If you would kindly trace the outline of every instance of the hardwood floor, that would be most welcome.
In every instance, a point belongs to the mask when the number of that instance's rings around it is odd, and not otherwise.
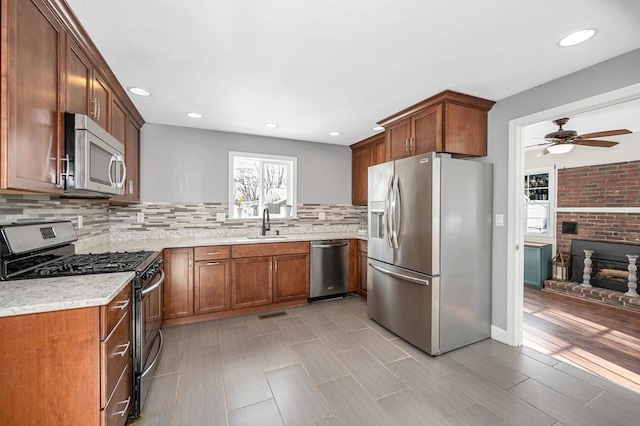
[[[636,392],[640,392],[640,313],[632,312],[611,306],[602,305],[525,286],[524,297],[524,325],[523,329],[524,345],[558,360],[584,369]]]

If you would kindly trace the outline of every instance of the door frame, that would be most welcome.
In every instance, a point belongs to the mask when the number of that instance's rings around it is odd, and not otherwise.
[[[640,83],[626,87],[518,118],[509,121],[509,146],[515,147],[508,152],[508,199],[507,214],[508,220],[507,247],[512,249],[507,249],[507,326],[506,333],[507,343],[514,346],[521,346],[523,342],[523,320],[524,288],[522,281],[524,276],[523,269],[524,257],[523,253],[524,235],[522,227],[522,210],[521,205],[524,186],[522,176],[525,170],[524,157],[524,127],[544,121],[549,121],[561,116],[569,116],[587,112],[620,103],[640,98]]]

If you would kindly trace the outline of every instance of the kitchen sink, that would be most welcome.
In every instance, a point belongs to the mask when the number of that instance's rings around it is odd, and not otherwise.
[[[244,237],[245,240],[254,241],[259,241],[280,240],[288,238],[286,237],[288,236],[276,235],[266,235],[264,236],[250,236]]]

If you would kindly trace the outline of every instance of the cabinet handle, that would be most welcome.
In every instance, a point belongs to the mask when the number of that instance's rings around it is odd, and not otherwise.
[[[409,138],[405,138],[405,151],[409,151],[408,146]]]
[[[414,144],[414,139],[415,138],[411,137],[409,139],[409,146],[411,151],[413,151],[415,149]]]
[[[122,310],[126,309],[129,305],[130,301],[130,299],[127,299],[127,300],[119,302],[113,305],[113,309],[117,309]]]
[[[221,263],[217,262],[208,262],[207,261],[206,266],[213,266],[218,265]]]
[[[190,252],[189,257],[189,267],[191,268],[193,266],[193,262],[192,255]]]
[[[118,345],[119,348],[124,347],[120,352],[114,352],[113,351],[112,356],[116,356],[118,355],[122,357],[123,356],[126,354],[131,344],[131,341],[130,341],[125,344]]]
[[[134,194],[134,189],[133,182],[134,181],[130,180],[128,182],[128,193],[130,194]]]
[[[101,116],[101,103],[98,99],[97,104],[97,120],[100,120]]]
[[[117,404],[126,404],[124,409],[122,411],[113,413],[113,416],[119,416],[117,415],[123,416],[125,415],[127,411],[130,404],[131,398],[131,396],[129,396],[127,400],[118,402]]]
[[[90,101],[92,105],[92,110],[90,114],[91,115],[96,119],[97,119],[97,102],[98,102],[96,98],[94,98]]]
[[[208,252],[205,254],[210,255],[217,255],[220,253],[218,252]]]
[[[278,260],[274,261],[275,274],[279,273],[278,272],[278,261],[276,261]]]

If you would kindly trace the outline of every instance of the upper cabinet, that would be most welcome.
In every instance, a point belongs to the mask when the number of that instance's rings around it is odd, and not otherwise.
[[[59,194],[63,192],[61,177],[61,161],[64,156],[64,112],[85,113],[125,145],[125,162],[130,173],[125,195],[117,198],[121,202],[139,202],[139,129],[145,122],[101,55],[64,0],[2,0],[1,18],[2,33],[0,125],[0,190]]]
[[[385,161],[385,133],[380,133],[355,144],[351,145],[352,153],[352,204],[357,205],[367,205],[368,179],[368,167],[381,163]]]
[[[0,150],[1,156],[0,189],[43,192],[57,194],[62,192],[59,160],[62,153],[62,125],[64,72],[61,68],[63,46],[65,34],[61,23],[42,0],[10,0],[2,2],[2,45],[1,66],[2,74],[0,114]]]
[[[487,156],[487,115],[495,102],[451,91],[444,91],[380,121],[379,124],[386,128],[386,160],[388,161],[428,152],[438,152],[449,153],[456,157]]]

